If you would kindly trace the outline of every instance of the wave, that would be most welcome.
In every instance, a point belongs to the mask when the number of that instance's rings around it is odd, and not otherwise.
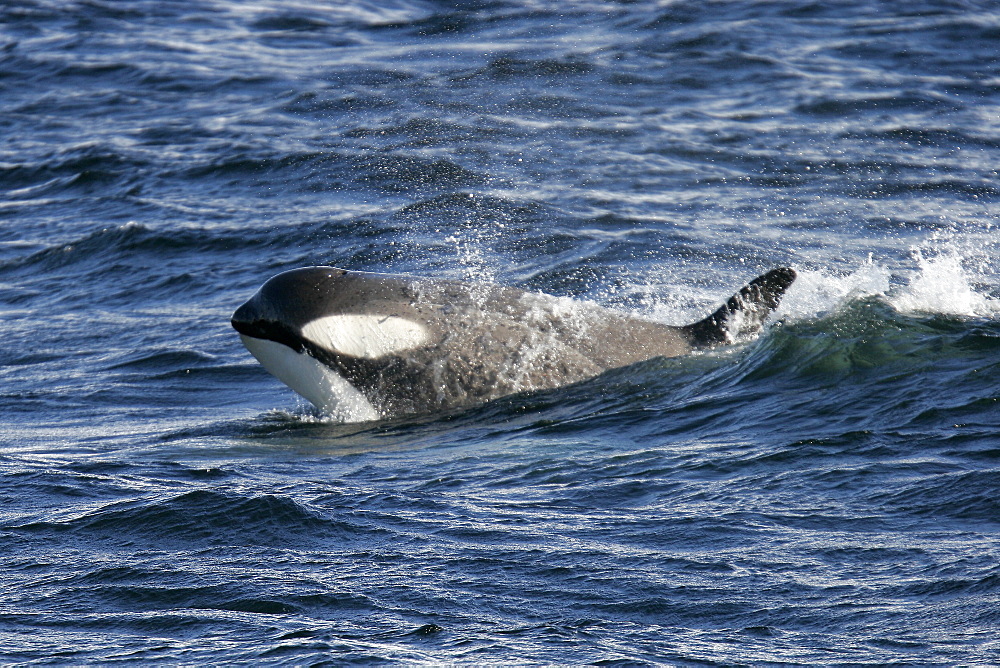
[[[78,239],[53,245],[30,254],[0,263],[0,273],[28,269],[34,271],[51,271],[73,265],[100,262],[146,254],[162,258],[183,257],[193,252],[218,252],[231,251],[266,243],[266,239],[254,238],[245,234],[229,234],[195,228],[173,228],[168,232],[140,223],[130,222],[118,226],[104,227]],[[110,268],[104,263],[101,268],[106,271]]]
[[[70,532],[80,541],[113,540],[122,535],[128,535],[134,544],[165,541],[185,545],[185,549],[234,544],[271,545],[293,542],[304,545],[331,541],[348,542],[353,540],[376,541],[386,533],[378,527],[346,520],[326,518],[320,510],[308,508],[284,495],[262,495],[249,497],[221,491],[196,490],[164,498],[141,499],[115,503],[72,518],[53,521],[44,520],[8,527],[7,530],[23,534],[40,534]]]
[[[924,518],[948,517],[980,525],[997,525],[1000,521],[1000,502],[994,493],[1000,481],[1000,471],[994,469],[974,471],[944,471],[930,480],[921,480],[919,484],[903,485],[900,489],[872,494],[871,500],[874,506],[883,508],[887,513]],[[989,579],[989,589],[1000,592],[1000,575],[994,573]],[[938,582],[951,590],[954,585]]]
[[[148,168],[150,163],[137,152],[124,152],[98,142],[89,141],[69,148],[65,148],[44,156],[34,156],[34,162],[4,163],[0,166],[0,178],[4,182],[7,196],[14,199],[26,199],[56,194],[71,189],[86,192],[111,188],[136,181],[136,174]]]

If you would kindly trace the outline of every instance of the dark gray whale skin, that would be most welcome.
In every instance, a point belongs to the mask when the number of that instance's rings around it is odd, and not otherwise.
[[[291,270],[272,277],[232,315],[232,327],[245,336],[272,341],[314,358],[342,376],[361,392],[382,416],[436,411],[479,403],[517,392],[553,388],[587,379],[608,370],[659,356],[675,356],[730,343],[757,333],[797,275],[791,268],[777,268],[751,281],[705,319],[680,328],[628,316],[596,305],[507,287],[396,275],[349,271],[333,267],[317,266]],[[420,324],[427,336],[419,346],[372,359],[335,350],[303,335],[303,327],[319,319],[337,315],[393,317]]]

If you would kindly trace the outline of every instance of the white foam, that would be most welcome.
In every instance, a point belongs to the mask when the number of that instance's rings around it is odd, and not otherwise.
[[[819,270],[797,269],[798,277],[785,296],[776,314],[778,318],[805,319],[822,317],[853,301],[870,297],[879,297],[901,313],[913,314],[920,313],[973,317],[1000,315],[1000,301],[989,297],[977,283],[989,284],[992,265],[989,261],[977,262],[975,251],[960,252],[957,246],[932,242],[924,247],[913,249],[914,265],[882,264],[870,258],[851,273],[832,274]]]
[[[963,316],[989,316],[1000,312],[1000,303],[976,291],[963,264],[963,259],[955,249],[948,249],[932,257],[925,257],[924,252],[918,248],[914,253],[918,267],[918,271],[908,285],[890,300],[893,306],[901,312],[932,313]]]
[[[889,269],[876,263],[870,258],[852,272],[839,275],[830,274],[819,270],[796,269],[797,277],[782,299],[780,306],[773,318],[810,319],[825,316],[852,301],[872,296],[884,296],[889,292],[891,283],[891,273]]]
[[[282,344],[241,334],[241,341],[266,370],[316,406],[320,411],[341,422],[359,422],[379,419],[379,413],[363,394],[337,373],[307,354],[299,353]]]
[[[416,348],[427,342],[430,338],[426,328],[421,324],[401,317],[353,314],[342,314],[322,317],[307,323],[302,329],[302,336],[316,345],[328,350],[359,358],[374,359]]]

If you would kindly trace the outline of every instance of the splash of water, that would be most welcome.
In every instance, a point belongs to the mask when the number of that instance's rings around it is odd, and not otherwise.
[[[785,317],[793,320],[821,318],[837,310],[849,302],[871,296],[887,294],[890,288],[891,276],[889,269],[877,263],[870,257],[854,271],[845,275],[832,275],[820,270],[797,269],[798,276],[786,295],[775,315],[778,318]]]
[[[963,263],[964,259],[956,248],[948,248],[934,256],[926,256],[924,250],[917,248],[913,253],[917,266],[917,273],[907,286],[889,300],[897,310],[906,313],[935,313],[958,316],[987,316],[1000,313],[1000,302],[977,292]]]

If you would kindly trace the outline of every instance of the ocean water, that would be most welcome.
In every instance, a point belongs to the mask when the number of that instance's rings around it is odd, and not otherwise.
[[[3,663],[407,664],[412,663],[715,664],[987,664],[1000,662],[1000,19],[994,2],[926,1],[431,2],[11,0],[0,5],[0,657]],[[348,268],[493,282],[580,299],[676,325],[701,318],[752,277],[780,264],[796,267],[800,277],[758,340],[704,354],[643,362],[570,387],[504,398],[469,410],[342,425],[315,412],[254,362],[229,325],[229,315],[267,278],[283,269],[326,263]]]

